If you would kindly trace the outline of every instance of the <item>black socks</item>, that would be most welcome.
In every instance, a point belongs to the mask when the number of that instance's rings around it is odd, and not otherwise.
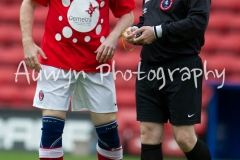
[[[193,149],[189,152],[185,153],[186,156],[188,160],[212,160],[210,153],[210,152],[207,146],[204,142],[199,139],[198,140],[196,144]]]
[[[162,143],[161,143],[157,145],[148,145],[142,144],[141,151],[141,160],[163,160],[162,149]]]
[[[186,156],[188,160],[212,160],[210,153],[210,152],[207,146],[204,142],[199,139],[198,140],[196,144],[193,149],[189,152],[185,153]],[[163,160],[162,147],[162,143],[161,143],[157,145],[148,145],[142,144],[141,155],[141,160]]]

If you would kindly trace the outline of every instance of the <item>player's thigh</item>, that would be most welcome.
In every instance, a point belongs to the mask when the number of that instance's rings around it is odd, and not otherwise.
[[[117,107],[116,96],[115,85],[112,73],[109,73],[109,75],[104,77],[102,82],[101,77],[102,76],[98,73],[85,73],[85,77],[81,77],[80,80],[78,80],[74,94],[72,102],[73,102],[73,106],[72,109],[75,110],[88,110],[92,112],[97,114],[98,113],[101,115],[100,113],[110,113],[106,115],[113,115],[111,114],[118,111]]]
[[[66,111],[51,110],[43,109],[42,110],[42,116],[46,116],[44,117],[48,116],[55,117],[63,119],[66,119]]]
[[[116,114],[115,112],[111,113],[98,113],[90,112],[91,117],[93,122],[95,126],[97,126],[101,125],[106,124],[108,123],[116,120]]]
[[[141,143],[146,144],[158,144],[162,142],[162,140],[164,129],[164,123],[148,122],[141,122],[140,125],[141,139]]]
[[[54,115],[64,117],[64,111],[67,111],[69,107],[71,97],[75,88],[75,82],[76,80],[70,75],[65,77],[65,75],[69,72],[54,67],[42,65],[41,79],[38,79],[37,83],[36,92],[34,97],[34,101],[33,106],[39,108],[43,110],[43,115]]]

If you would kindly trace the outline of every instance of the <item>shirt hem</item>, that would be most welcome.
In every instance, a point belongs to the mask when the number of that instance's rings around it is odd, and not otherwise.
[[[61,69],[69,71],[69,70],[79,72],[83,71],[84,72],[100,73],[100,69],[83,69],[85,68],[81,69],[76,69],[64,67],[60,67],[59,65],[46,63],[41,62],[42,65],[45,65]],[[110,70],[106,69],[103,69],[103,72],[111,72],[112,71],[112,67],[109,63],[108,65],[110,66]],[[99,67],[101,65],[100,63]]]

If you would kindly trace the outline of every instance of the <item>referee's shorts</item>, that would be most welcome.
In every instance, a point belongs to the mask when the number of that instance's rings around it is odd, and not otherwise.
[[[202,70],[203,67],[201,58],[196,55],[194,56],[190,56],[166,63],[160,64],[154,64],[141,62],[140,71],[146,73],[142,73],[137,77],[136,84],[136,93],[137,115],[137,120],[144,122],[154,122],[167,123],[168,119],[172,125],[189,125],[193,124],[200,123],[201,119],[201,110],[202,88],[202,75],[194,79],[194,69]],[[195,71],[195,75],[199,75],[200,71]],[[147,76],[144,78],[142,77]]]

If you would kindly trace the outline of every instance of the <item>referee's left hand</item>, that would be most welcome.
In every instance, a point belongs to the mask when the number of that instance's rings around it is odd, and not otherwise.
[[[135,37],[132,33],[136,30],[138,29],[135,27],[130,27],[128,28],[127,28],[123,35],[123,36],[126,42],[127,41],[129,43],[134,45],[135,44],[134,41],[134,37]]]
[[[133,32],[132,34],[136,35],[140,33],[142,33],[140,37],[136,38],[134,38],[134,42],[138,44],[151,44],[155,39],[153,28],[149,26],[145,26],[143,27],[142,27],[139,29]]]

